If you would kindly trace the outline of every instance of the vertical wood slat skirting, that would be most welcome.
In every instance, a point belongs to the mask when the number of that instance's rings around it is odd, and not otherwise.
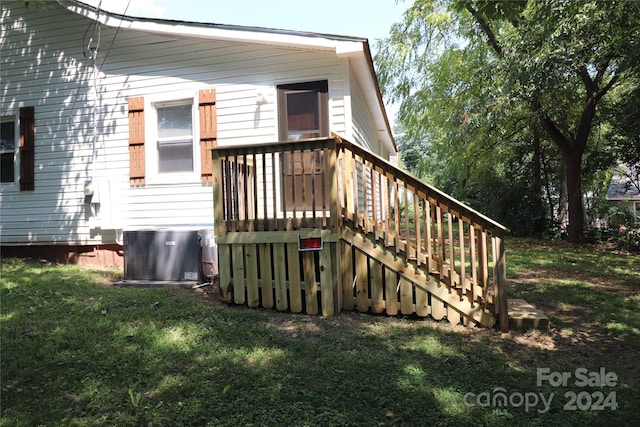
[[[245,304],[252,307],[274,308],[279,311],[303,312],[312,315],[332,316],[342,310],[342,295],[336,296],[340,290],[333,288],[337,278],[338,258],[334,255],[338,250],[339,241],[326,242],[321,252],[298,252],[297,242],[254,243],[248,242],[227,244],[218,242],[219,253],[231,262],[219,262],[219,274],[223,300],[241,305]]]

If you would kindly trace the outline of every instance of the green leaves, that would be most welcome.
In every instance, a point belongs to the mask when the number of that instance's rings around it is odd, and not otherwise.
[[[376,60],[385,97],[400,102],[399,117],[405,146],[413,147],[405,162],[459,198],[473,197],[486,206],[475,206],[483,210],[495,204],[490,195],[494,185],[485,190],[476,182],[480,176],[492,176],[494,171],[504,169],[506,176],[518,174],[514,154],[521,153],[523,162],[532,157],[534,147],[532,135],[539,132],[543,145],[554,144],[558,151],[545,154],[593,165],[597,169],[584,171],[566,166],[542,170],[545,160],[530,165],[528,181],[539,181],[542,173],[548,177],[545,197],[536,189],[538,200],[532,204],[548,204],[545,211],[553,213],[564,209],[559,192],[566,180],[572,183],[569,194],[571,217],[579,221],[574,232],[582,232],[581,179],[609,166],[609,162],[590,161],[588,157],[601,158],[614,140],[617,154],[627,157],[638,144],[637,96],[618,96],[622,92],[635,95],[640,79],[640,2],[552,1],[417,0],[406,12],[404,22],[395,25],[388,39],[382,42]],[[608,140],[593,131],[597,128],[610,130],[611,136]],[[418,161],[416,150],[423,147],[423,159]],[[573,170],[571,180],[563,175],[565,170]],[[487,190],[490,196],[482,197],[477,194]]]

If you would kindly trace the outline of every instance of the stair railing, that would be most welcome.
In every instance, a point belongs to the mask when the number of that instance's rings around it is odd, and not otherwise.
[[[257,145],[218,147],[213,149],[214,224],[217,236],[232,232],[284,232],[308,228],[337,232],[342,224],[352,227],[388,248],[392,248],[418,269],[435,276],[459,296],[484,309],[489,307],[497,314],[500,330],[508,330],[504,237],[509,229],[361,147],[335,135],[331,138]]]
[[[480,304],[483,309],[492,304],[501,330],[508,330],[504,237],[508,232],[507,228],[452,197],[435,188],[361,147],[336,136],[336,143],[339,149],[339,168],[341,172],[339,186],[342,214],[345,225],[353,227],[385,246],[403,254],[416,268],[434,276],[472,304]]]

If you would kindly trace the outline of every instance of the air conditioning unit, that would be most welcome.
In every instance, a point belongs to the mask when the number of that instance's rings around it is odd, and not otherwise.
[[[182,230],[160,229],[146,229],[140,230],[123,231],[124,258],[124,281],[193,281],[202,282],[217,273],[217,253],[212,230]]]

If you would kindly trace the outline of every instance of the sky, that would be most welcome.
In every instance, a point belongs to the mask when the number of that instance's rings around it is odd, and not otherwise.
[[[371,49],[375,54],[375,41],[386,37],[392,24],[401,21],[403,12],[408,8],[411,0],[81,0],[96,6],[101,3],[101,8],[109,11],[133,16],[249,26],[304,31],[368,38]]]

